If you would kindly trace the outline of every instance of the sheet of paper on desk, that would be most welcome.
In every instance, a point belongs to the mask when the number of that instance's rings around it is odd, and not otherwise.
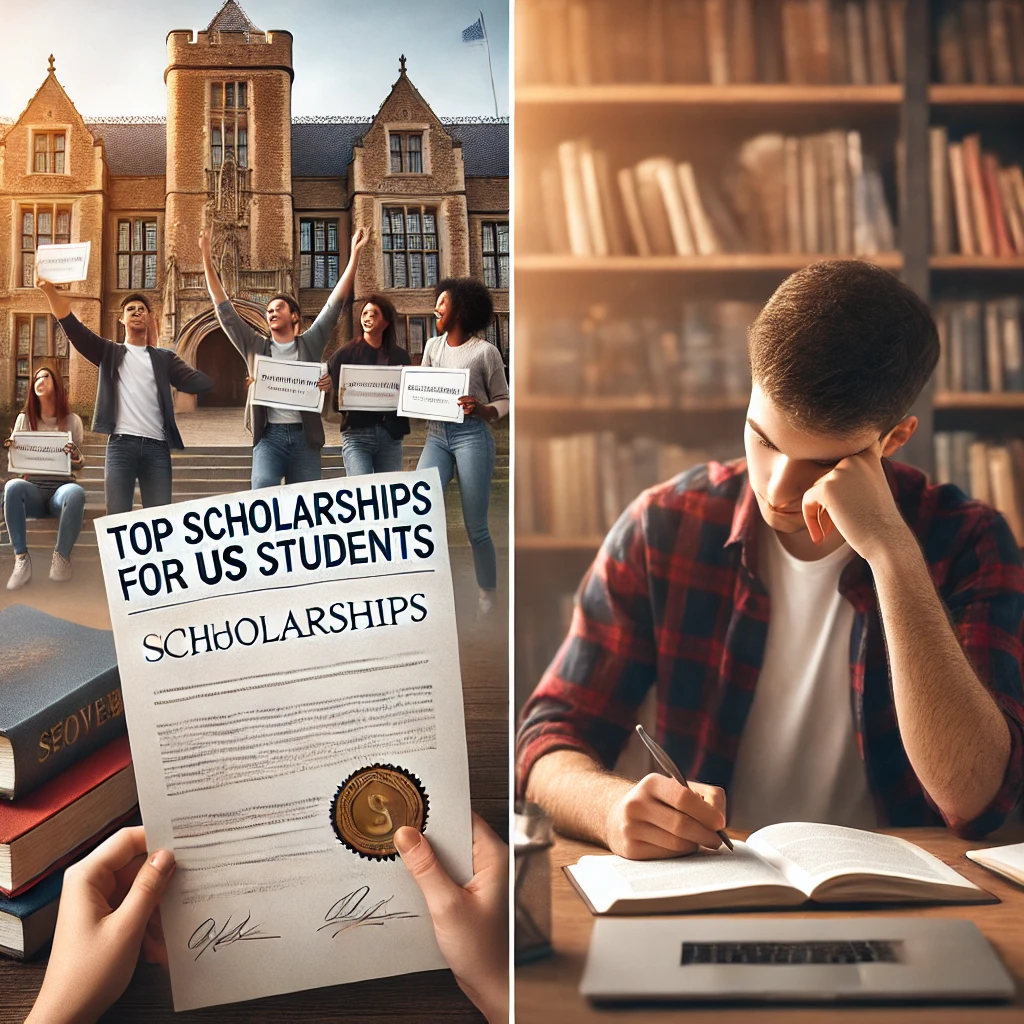
[[[463,705],[443,499],[436,469],[267,488],[106,517],[96,523],[148,847],[173,849],[179,866],[161,906],[176,1010],[187,1009],[369,978],[444,967],[425,904],[399,858],[385,860],[394,828],[426,815],[426,834],[453,877],[464,884],[472,874],[470,805]]]
[[[1015,882],[1019,885],[1024,886],[1024,844],[1008,845],[967,851],[966,856],[973,861],[994,872]]]

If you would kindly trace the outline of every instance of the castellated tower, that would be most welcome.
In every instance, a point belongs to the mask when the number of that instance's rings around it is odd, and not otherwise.
[[[213,252],[229,295],[262,304],[275,291],[293,292],[293,218],[291,172],[291,125],[292,35],[286,31],[264,32],[252,24],[235,0],[227,0],[205,32],[173,31],[167,35],[167,93],[166,252],[171,303],[169,327],[175,334],[208,303],[202,283],[198,235],[201,225],[213,230]]]

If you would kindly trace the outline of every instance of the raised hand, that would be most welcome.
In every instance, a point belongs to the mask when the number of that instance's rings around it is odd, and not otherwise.
[[[369,241],[370,233],[366,228],[359,228],[352,237],[351,244],[351,251],[356,254],[363,249]]]

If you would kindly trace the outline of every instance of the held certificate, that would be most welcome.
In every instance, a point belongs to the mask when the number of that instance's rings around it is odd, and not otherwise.
[[[442,491],[436,469],[260,489],[105,517],[96,522],[141,808],[149,847],[173,849],[178,866],[160,907],[176,1011],[357,980],[444,967],[424,900],[393,847],[393,832],[404,823],[423,830],[450,874],[463,885],[472,875],[471,821],[462,690]]]
[[[279,360],[257,355],[253,363],[253,404],[280,409],[322,412],[325,393],[317,388],[317,382],[327,371],[327,364],[299,361]]]
[[[464,419],[464,412],[457,399],[467,394],[469,385],[469,369],[453,369],[403,366],[402,371],[398,410],[399,415],[431,420],[462,423]]]
[[[402,366],[351,365],[341,364],[339,378],[339,411],[365,411],[388,412],[397,410],[402,373]]]
[[[38,246],[35,256],[35,271],[38,276],[54,284],[77,282],[86,280],[91,246],[91,241],[66,244],[43,244]]]
[[[54,431],[19,431],[12,434],[12,443],[8,449],[8,471],[13,474],[24,475],[71,476],[70,455],[63,450],[71,440],[70,432]]]

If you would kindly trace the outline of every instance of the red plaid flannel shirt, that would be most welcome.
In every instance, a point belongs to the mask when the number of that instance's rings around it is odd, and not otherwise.
[[[517,739],[517,780],[520,793],[536,759],[556,749],[581,750],[610,768],[635,724],[640,704],[653,684],[657,691],[657,739],[690,778],[729,789],[740,740],[762,663],[769,619],[769,598],[755,571],[759,513],[743,461],[701,466],[643,493],[613,526],[580,588],[569,634],[523,711]],[[923,474],[909,466],[882,460],[896,502],[920,544],[934,582],[970,663],[1001,709],[1011,733],[1011,753],[1003,784],[987,809],[971,821],[946,818],[924,790],[910,765],[899,734],[876,595],[867,561],[855,556],[841,574],[839,589],[856,612],[850,647],[851,699],[856,734],[881,823],[896,827],[943,824],[965,838],[989,833],[1000,825],[1021,794],[1024,709],[1021,668],[1024,645],[1024,575],[1019,548],[1002,516],[951,486],[930,486]]]

